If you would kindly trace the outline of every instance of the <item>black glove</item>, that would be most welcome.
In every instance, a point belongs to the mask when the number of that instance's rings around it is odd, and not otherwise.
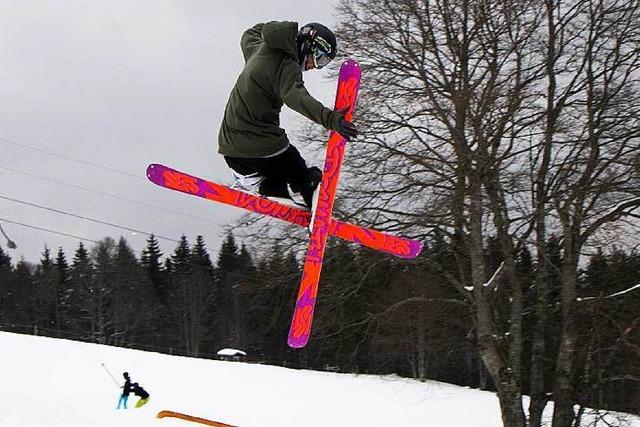
[[[346,120],[345,116],[347,111],[348,111],[348,107],[338,111],[340,115],[338,125],[338,129],[335,130],[348,141],[352,139],[357,137],[358,133],[356,126],[351,122]]]

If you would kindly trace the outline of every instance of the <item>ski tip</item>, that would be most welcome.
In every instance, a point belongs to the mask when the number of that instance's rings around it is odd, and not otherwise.
[[[147,166],[146,173],[147,178],[151,181],[155,183],[161,182],[161,178],[162,170],[166,168],[158,164],[152,163]]]
[[[359,64],[356,60],[352,58],[348,58],[348,59],[344,61],[343,66],[354,67],[358,67],[359,69]]]
[[[350,74],[359,76],[361,74],[361,70],[359,65],[358,62],[351,58],[350,58],[345,61],[342,64],[340,68],[340,74]]]
[[[419,241],[415,240],[411,240],[409,244],[409,252],[407,256],[407,258],[415,258],[419,256],[422,251],[423,247],[423,244]]]
[[[423,248],[423,244],[416,240],[398,238],[402,240],[401,242],[396,241],[393,245],[386,245],[377,247],[371,246],[373,248],[377,250],[399,258],[406,259],[414,259],[418,257],[422,252]]]

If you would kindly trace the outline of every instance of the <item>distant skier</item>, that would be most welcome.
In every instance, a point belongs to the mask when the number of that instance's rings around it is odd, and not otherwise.
[[[124,409],[128,409],[127,407],[127,403],[129,395],[132,389],[131,381],[128,372],[124,372],[123,375],[125,382],[123,386],[120,386],[123,390],[119,400],[117,409],[120,409],[122,404]]]
[[[140,408],[148,402],[150,396],[149,393],[144,390],[138,383],[134,383],[132,387],[132,390],[134,394],[140,398],[136,404],[135,408]]]
[[[346,110],[334,111],[325,107],[307,92],[302,77],[302,71],[325,67],[336,56],[337,44],[334,34],[324,25],[316,23],[307,24],[299,30],[297,22],[269,22],[257,24],[243,33],[240,43],[245,62],[244,67],[229,97],[218,135],[219,151],[232,171],[238,185],[248,190],[257,191],[260,195],[291,199],[287,184],[294,193],[300,193],[306,205],[311,208],[313,193],[321,180],[322,172],[317,166],[309,168],[297,149],[291,145],[285,132],[280,126],[279,115],[284,104],[327,129],[335,130],[348,140],[357,137],[357,128],[345,118]]]

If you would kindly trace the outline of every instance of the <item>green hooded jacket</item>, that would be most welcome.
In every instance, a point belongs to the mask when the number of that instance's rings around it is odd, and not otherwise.
[[[296,37],[298,33],[298,24],[294,22],[270,22],[265,24],[258,24],[244,32],[241,39],[241,47],[245,61],[245,65],[231,93],[225,109],[224,117],[218,133],[219,153],[229,157],[252,158],[268,157],[284,150],[289,144],[288,136],[280,126],[279,115],[284,102],[289,107],[328,129],[337,130],[340,115],[324,106],[309,94],[304,85],[301,68],[298,61]]]

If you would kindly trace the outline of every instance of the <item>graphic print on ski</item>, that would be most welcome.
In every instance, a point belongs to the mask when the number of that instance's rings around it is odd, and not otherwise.
[[[159,164],[150,164],[147,168],[146,174],[149,180],[158,186],[191,195],[269,216],[303,227],[309,227],[311,212],[302,208],[285,205],[258,195],[248,193],[176,170],[167,166]],[[332,218],[329,230],[329,234],[400,258],[411,259],[416,257],[421,253],[422,245],[419,241],[392,235],[375,230],[344,222]]]
[[[346,141],[338,132],[332,131],[329,138],[324,165],[322,178],[309,245],[288,338],[288,345],[293,348],[300,348],[305,346],[309,340],[318,289],[319,280],[331,219],[333,207]],[[356,61],[349,59],[342,64],[340,69],[334,110],[340,110],[348,107],[345,119],[351,121],[356,101],[362,71]]]

